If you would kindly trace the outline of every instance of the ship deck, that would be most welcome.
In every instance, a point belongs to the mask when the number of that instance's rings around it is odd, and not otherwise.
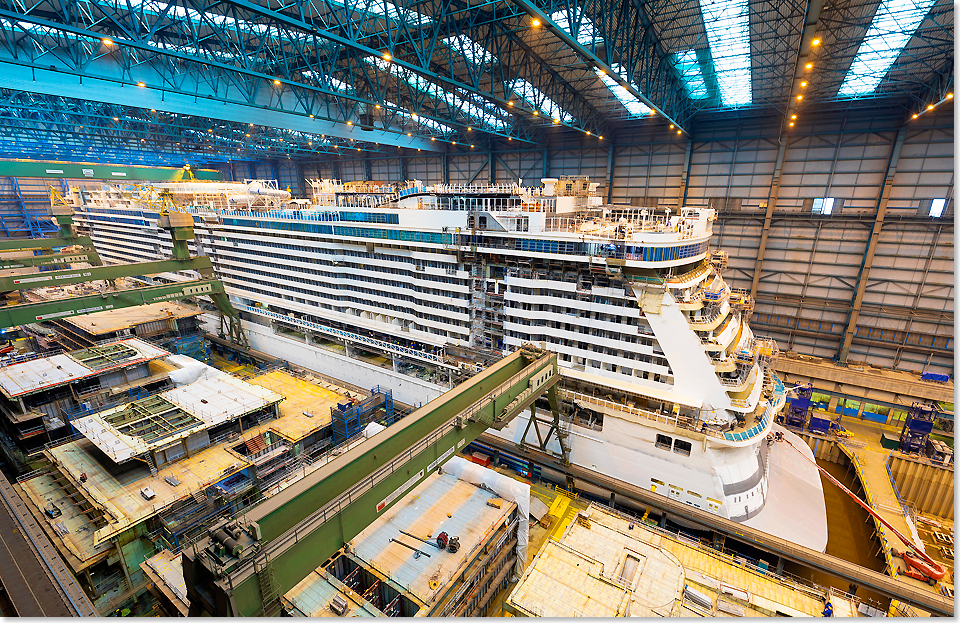
[[[335,408],[339,402],[344,402],[347,398],[346,393],[354,394],[345,389],[332,384],[317,380],[313,381],[301,379],[282,370],[276,370],[247,379],[249,383],[269,389],[286,397],[279,405],[281,418],[258,426],[257,429],[272,430],[291,442],[295,442],[318,430],[331,424],[331,415],[330,408]]]
[[[823,610],[823,591],[754,567],[742,558],[719,552],[691,537],[666,532],[635,518],[615,513],[604,507],[594,505],[588,508],[584,501],[534,484],[531,493],[550,507],[544,526],[532,525],[527,570],[518,584],[509,586],[501,597],[507,612],[549,617],[570,616],[574,611],[581,616],[724,616],[723,609],[741,612],[740,616],[774,616],[777,612],[793,616],[820,616]],[[681,598],[685,586],[689,586],[710,597],[714,605],[710,611]],[[856,615],[854,602],[835,593],[831,598],[836,615]],[[638,559],[634,577],[626,571],[629,556]]]

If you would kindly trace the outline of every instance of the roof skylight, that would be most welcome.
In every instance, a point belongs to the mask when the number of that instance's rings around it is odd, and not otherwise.
[[[699,0],[718,84],[722,103],[727,106],[746,105],[752,103],[751,65],[749,24],[749,4],[747,0]]]
[[[702,99],[708,97],[708,92],[695,49],[675,53],[675,63],[677,70],[681,77],[682,82],[689,95],[692,99]]]
[[[405,82],[413,88],[427,94],[433,98],[444,102],[449,106],[462,112],[467,115],[490,124],[493,128],[501,129],[507,126],[506,121],[499,115],[500,111],[496,108],[496,113],[469,100],[465,97],[447,91],[419,75],[379,57],[365,57],[366,62],[374,65],[383,71],[389,72]],[[453,131],[449,127],[444,125],[445,131]]]
[[[877,88],[933,4],[935,0],[882,0],[878,9],[839,90],[838,95],[847,97],[870,94]]]
[[[634,116],[638,117],[650,114],[651,110],[648,106],[634,96],[625,88],[618,83],[610,76],[598,69],[596,71],[598,76],[627,110]],[[615,64],[610,68],[626,79],[623,74],[621,65]]]
[[[602,43],[603,39],[597,35],[595,26],[589,18],[583,18],[582,11],[578,6],[574,5],[568,10],[555,11],[549,18],[558,26],[569,32],[581,45],[592,46],[596,43]]]
[[[443,40],[448,46],[462,55],[472,64],[477,66],[488,63],[497,63],[498,61],[492,54],[483,47],[468,37],[462,34],[453,37],[449,37]]]
[[[566,122],[570,121],[574,118],[548,97],[526,80],[521,78],[516,80],[512,86],[512,90],[532,106],[553,118]]]

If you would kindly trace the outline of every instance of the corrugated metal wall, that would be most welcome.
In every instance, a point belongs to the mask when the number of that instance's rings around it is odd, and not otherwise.
[[[890,470],[902,499],[912,504],[920,511],[953,520],[954,516],[954,470],[921,462],[895,454],[890,459]]]

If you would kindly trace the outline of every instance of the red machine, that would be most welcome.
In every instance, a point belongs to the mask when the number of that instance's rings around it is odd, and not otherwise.
[[[935,561],[864,502],[829,473],[817,464],[798,449],[788,440],[778,434],[775,441],[784,441],[805,458],[816,466],[820,473],[847,494],[871,515],[897,536],[907,547],[911,548],[913,552],[906,551],[900,552],[891,547],[891,556],[902,558],[907,567],[903,575],[926,582],[932,586],[946,574],[946,570],[943,565]]]

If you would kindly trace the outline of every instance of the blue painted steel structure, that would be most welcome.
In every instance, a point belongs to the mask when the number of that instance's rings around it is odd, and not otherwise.
[[[585,141],[613,131],[650,108],[649,123],[672,123],[683,133],[695,130],[700,112],[750,106],[786,116],[811,102],[815,107],[847,106],[843,83],[858,80],[857,98],[884,98],[890,105],[917,110],[917,103],[939,102],[953,92],[953,5],[945,0],[924,4],[923,15],[891,35],[903,44],[886,55],[883,68],[858,56],[868,32],[901,27],[878,14],[878,0],[839,0],[825,5],[815,0],[718,0],[707,5],[676,0],[512,0],[508,2],[452,2],[447,0],[88,0],[86,3],[0,0],[0,151],[20,158],[48,147],[78,160],[91,150],[113,154],[119,161],[173,164],[342,153],[343,149],[380,152],[391,146],[425,151],[466,150],[508,137],[522,144],[547,146],[560,126],[583,133]],[[880,75],[867,81],[849,75],[863,66]],[[728,79],[748,82],[733,95]],[[715,35],[736,30],[736,43]],[[798,105],[796,96],[802,77],[805,100]],[[893,15],[892,0],[879,8]]]
[[[932,431],[934,422],[941,409],[935,404],[928,404],[915,402],[911,407],[901,431],[899,450],[905,453],[925,453],[929,435]]]

